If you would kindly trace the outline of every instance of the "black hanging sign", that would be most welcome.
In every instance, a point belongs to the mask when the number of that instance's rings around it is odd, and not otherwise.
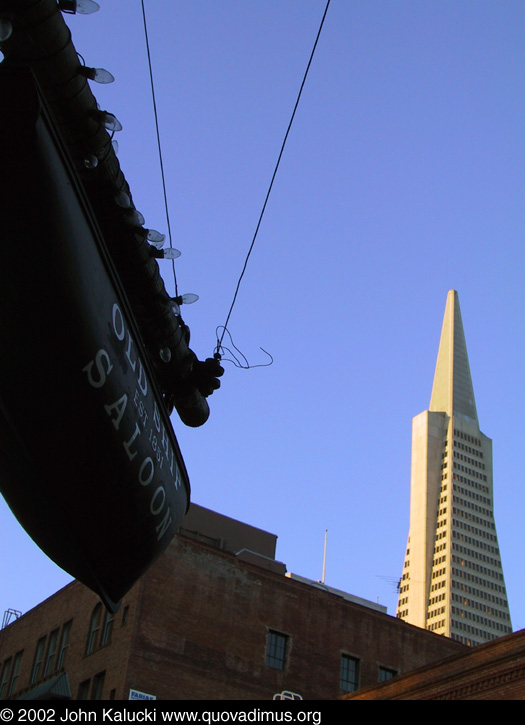
[[[189,506],[189,484],[186,469],[147,353],[119,277],[110,260],[95,219],[67,155],[56,136],[52,122],[41,104],[30,74],[0,73],[2,158],[0,301],[0,490],[23,527],[52,560],[99,594],[109,609],[115,610],[123,595],[169,543]]]

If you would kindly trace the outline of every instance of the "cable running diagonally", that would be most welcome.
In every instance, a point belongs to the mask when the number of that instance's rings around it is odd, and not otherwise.
[[[295,104],[284,138],[274,170],[269,186],[250,246],[237,284],[233,298],[223,329],[221,337],[217,339],[216,355],[219,355],[230,317],[237,298],[241,283],[245,273],[261,224],[272,189],[290,131],[292,126],[302,93],[324,24],[331,0],[327,0],[325,8],[317,34]]]
[[[144,0],[141,0],[145,38],[148,61],[150,80],[156,132],[163,191],[165,209],[167,224],[169,243],[171,249],[173,247],[169,211],[166,188],[164,168],[161,145],[155,92],[151,58],[147,28]],[[174,260],[172,260],[172,264],[175,292],[175,296],[178,296],[177,280]]]

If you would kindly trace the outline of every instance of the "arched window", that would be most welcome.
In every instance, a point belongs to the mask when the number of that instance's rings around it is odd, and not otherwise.
[[[57,670],[63,667],[65,662],[66,654],[67,650],[69,646],[69,638],[72,624],[72,620],[70,620],[63,625],[62,631],[59,651],[57,663]]]
[[[89,654],[95,650],[97,645],[98,633],[100,629],[101,618],[102,610],[102,606],[99,602],[94,608],[91,617],[89,630],[87,643],[86,654]]]
[[[101,648],[106,645],[110,642],[113,627],[114,615],[110,611],[106,611],[100,644]]]

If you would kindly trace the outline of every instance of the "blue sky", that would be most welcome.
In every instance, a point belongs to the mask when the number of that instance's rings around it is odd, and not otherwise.
[[[273,355],[273,365],[240,371],[227,363],[221,389],[211,397],[211,419],[201,429],[186,429],[176,417],[171,418],[190,474],[193,501],[278,535],[277,557],[294,573],[314,579],[321,578],[325,528],[328,532],[326,584],[384,604],[395,614],[395,580],[401,576],[409,516],[411,418],[428,407],[446,295],[451,288],[458,289],[481,430],[493,440],[496,521],[514,629],[525,628],[523,412],[523,262],[525,4],[511,0],[333,0],[261,228],[229,325],[236,344],[254,365],[268,361],[261,347]],[[202,359],[214,352],[216,327],[225,321],[325,6],[322,0],[145,0],[174,245],[183,252],[177,264],[178,291],[199,293],[200,301],[184,310],[194,349]],[[101,106],[117,115],[124,128],[117,136],[120,162],[147,227],[166,229],[140,1],[100,0],[101,11],[91,16],[67,16],[76,48],[89,65],[110,69],[117,81],[93,89]],[[1,502],[0,608],[26,611],[70,580],[38,550]],[[161,263],[168,291],[173,289],[170,263]]]

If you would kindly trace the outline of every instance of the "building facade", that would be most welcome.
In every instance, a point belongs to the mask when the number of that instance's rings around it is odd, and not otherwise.
[[[492,441],[480,431],[457,292],[452,290],[448,294],[429,409],[413,419],[412,434],[410,527],[397,608],[397,618],[469,645],[476,645],[512,632],[510,615],[494,518],[492,463]]]
[[[95,595],[76,580],[0,631],[0,698],[33,699],[56,698],[122,700],[152,697],[165,700],[269,700],[282,691],[293,692],[305,699],[335,699],[344,694],[466,650],[464,645],[413,626],[386,614],[386,608],[303,578],[287,574],[285,565],[275,559],[276,536],[194,505],[181,530],[166,551],[124,598],[121,608],[114,616],[105,610]]]
[[[341,699],[359,700],[525,700],[525,629],[468,650],[466,653],[448,658],[440,662],[397,677],[385,683],[363,688],[358,692],[345,696]]]

